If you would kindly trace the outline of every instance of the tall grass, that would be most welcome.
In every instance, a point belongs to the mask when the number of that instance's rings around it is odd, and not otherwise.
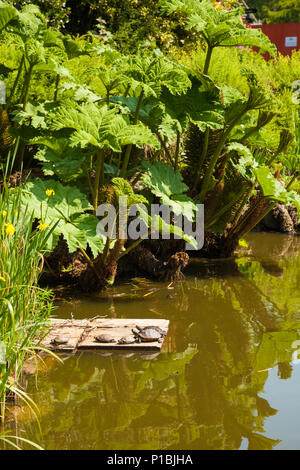
[[[5,360],[0,363],[0,423],[4,423],[5,409],[8,401],[20,398],[35,412],[35,406],[32,400],[21,387],[20,382],[22,367],[26,360],[35,353],[37,339],[45,332],[52,307],[52,297],[50,291],[39,289],[38,280],[43,267],[43,255],[47,239],[52,231],[48,227],[41,231],[39,227],[34,228],[34,222],[29,208],[21,208],[21,188],[8,188],[5,181],[0,191],[0,310],[0,344],[5,351]],[[12,436],[8,436],[0,429],[0,441],[13,443]]]

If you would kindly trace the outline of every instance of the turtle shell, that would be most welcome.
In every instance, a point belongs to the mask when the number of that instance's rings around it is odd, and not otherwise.
[[[51,340],[50,344],[55,345],[60,345],[67,344],[69,340],[68,341],[68,337],[64,336],[57,336],[55,337]]]
[[[115,341],[115,340],[111,335],[107,334],[101,334],[96,336],[95,337],[95,341],[101,343],[114,343]]]
[[[125,336],[121,338],[118,342],[120,344],[132,344],[136,342],[136,340],[135,336],[131,335],[127,335],[129,336]]]
[[[149,342],[153,341],[157,341],[161,338],[162,334],[158,329],[157,327],[153,327],[149,326],[150,327],[146,327],[139,329],[137,333],[135,331],[134,333],[143,341],[149,341]]]

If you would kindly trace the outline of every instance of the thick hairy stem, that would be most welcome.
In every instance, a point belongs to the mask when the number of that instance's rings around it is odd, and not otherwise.
[[[278,201],[275,201],[268,207],[266,211],[261,214],[247,229],[242,232],[241,231],[241,236],[245,236],[246,235],[262,220],[275,206],[277,202]]]
[[[32,64],[30,66],[26,76],[23,89],[23,107],[24,111],[26,111],[29,97],[30,84],[33,68]],[[18,159],[18,166],[19,170],[23,170],[23,165],[25,149],[25,142],[21,141]]]
[[[12,88],[9,99],[7,104],[11,104],[13,97],[15,93],[21,76],[22,70],[24,63],[25,58],[23,54],[18,70],[17,75]]]
[[[94,194],[94,208],[95,212],[97,211],[99,195],[99,189],[103,181],[101,181],[103,177],[104,161],[104,153],[102,149],[100,149],[97,154],[96,173],[95,177]]]
[[[206,56],[204,68],[203,73],[205,75],[209,74],[208,73],[209,68],[211,60],[212,52],[213,52],[213,48],[208,42],[207,44],[208,46]]]
[[[155,134],[157,135],[159,142],[160,140],[161,145],[164,150],[167,157],[169,161],[170,165],[172,165],[172,156],[169,150],[166,145],[166,143],[161,137],[159,134],[160,133]]]
[[[175,161],[174,166],[175,172],[178,168],[179,157],[180,147],[180,140],[181,136],[179,132],[177,132],[176,146],[175,157]]]
[[[118,173],[120,168],[121,162],[122,152],[119,152],[118,155],[118,160],[115,172],[114,173],[114,177],[118,176]]]
[[[34,66],[30,65],[28,72],[26,76],[24,84],[24,88],[23,109],[26,110],[28,102],[29,96],[30,84],[33,68],[33,67]]]
[[[133,144],[129,144],[126,149],[126,150],[122,167],[121,173],[120,177],[125,178],[129,161],[132,148]],[[141,107],[144,95],[144,90],[142,90],[139,97],[135,113],[133,120],[133,125],[136,125],[138,121]]]
[[[245,222],[250,219],[253,213],[258,207],[258,206],[264,202],[267,204],[268,200],[267,198],[261,197],[256,203],[243,220],[233,231],[235,232],[239,232],[239,236],[244,236],[248,234],[269,212],[275,207],[278,201],[275,201],[271,203],[263,213],[259,214],[257,218],[254,218],[254,221],[247,226],[246,230],[240,229],[239,231],[239,227],[247,225],[245,223]],[[286,187],[287,191],[291,185],[294,181],[295,175],[294,175]]]
[[[142,240],[143,242],[145,238],[141,238],[137,240],[132,244],[120,255],[119,259],[120,259],[125,256],[142,243]],[[151,227],[148,231],[148,237],[151,233]]]
[[[253,205],[246,213],[238,223],[235,228],[231,229],[231,235],[235,235],[239,238],[245,235],[251,231],[259,222],[264,216],[263,214],[267,214],[271,209],[268,208],[266,212],[267,213],[263,212],[269,203],[268,199],[262,196],[255,196],[256,200]]]
[[[125,90],[124,95],[125,98],[128,96],[131,86],[132,85],[128,85]]]
[[[91,194],[93,201],[94,199],[94,189],[92,185],[91,177],[88,169],[85,165],[84,167],[85,172],[87,179],[88,184]]]
[[[247,105],[231,123],[224,132],[222,137],[217,146],[203,179],[201,190],[199,197],[200,202],[203,203],[206,195],[209,188],[210,181],[216,164],[221,154],[223,148],[231,132],[243,116],[248,110]]]
[[[194,188],[196,188],[199,182],[200,178],[200,173],[206,157],[208,148],[209,138],[209,128],[207,127],[205,131],[203,148],[202,151],[197,167],[194,183]]]
[[[289,189],[294,182],[297,177],[297,174],[293,174],[295,175],[292,175],[292,177],[289,183],[287,184],[286,189],[287,190]]]
[[[207,229],[213,225],[220,219],[223,214],[227,212],[230,208],[234,206],[240,198],[242,194],[242,192],[238,193],[234,199],[233,199],[223,207],[207,221],[205,223],[205,229]]]
[[[60,77],[58,74],[56,77],[55,86],[54,97],[54,101],[57,101],[59,88],[60,81]]]
[[[255,186],[255,182],[251,187],[246,193],[241,203],[239,208],[236,213],[232,222],[232,224],[233,230],[239,221],[245,207],[249,198],[250,198],[252,192]]]

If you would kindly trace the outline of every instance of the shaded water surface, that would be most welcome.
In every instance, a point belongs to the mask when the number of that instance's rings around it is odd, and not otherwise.
[[[174,284],[150,282],[139,278],[115,287],[101,297],[74,299],[69,302],[60,302],[55,316],[66,318],[84,318],[99,315],[121,318],[166,318],[170,320],[169,336],[162,352],[158,355],[137,353],[131,354],[87,352],[65,357],[61,365],[49,358],[49,370],[38,377],[25,376],[26,387],[40,408],[41,432],[29,413],[20,409],[11,425],[12,431],[38,443],[46,449],[289,449],[300,449],[300,364],[300,238],[273,234],[257,234],[248,237],[249,248],[241,248],[237,260],[215,261],[193,260],[183,282]]]

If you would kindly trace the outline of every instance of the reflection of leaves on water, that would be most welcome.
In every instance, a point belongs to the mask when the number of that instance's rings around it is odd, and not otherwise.
[[[251,433],[248,437],[248,450],[271,450],[277,445],[281,442],[281,440],[277,440],[271,439],[265,436],[255,433]]]
[[[292,343],[297,340],[298,340],[300,336],[297,331],[279,331],[277,332],[266,333],[262,335],[262,340],[257,350],[257,352],[254,358],[253,368],[257,371],[264,370],[276,366],[277,364],[286,362],[288,363],[291,361],[293,352]]]

